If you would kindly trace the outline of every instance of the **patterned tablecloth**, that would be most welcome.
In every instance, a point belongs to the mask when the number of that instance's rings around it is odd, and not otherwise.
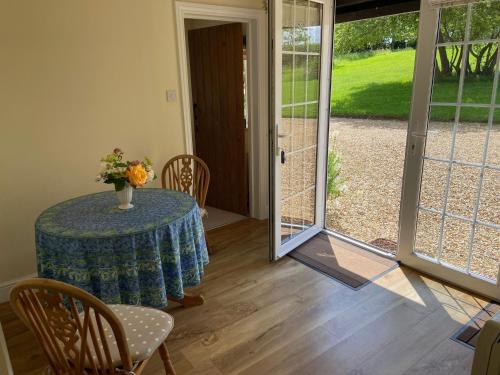
[[[196,286],[200,283],[204,266],[209,262],[202,221],[198,206],[193,198],[183,193],[160,189],[136,189],[133,196],[134,209],[122,210],[117,208],[118,203],[115,192],[111,191],[83,196],[60,203],[48,209],[41,214],[35,223],[38,270],[38,276],[66,282],[81,288],[97,296],[107,303],[120,303],[163,307],[167,305],[167,295],[180,299],[184,294],[183,288]]]

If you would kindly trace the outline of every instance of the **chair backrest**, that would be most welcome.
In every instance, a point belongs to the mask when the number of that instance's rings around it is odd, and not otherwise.
[[[110,335],[113,334],[119,352],[123,370],[132,372],[133,366],[126,339],[124,330],[120,322],[112,310],[99,299],[80,289],[68,284],[52,280],[39,278],[20,282],[11,290],[10,301],[15,312],[33,332],[40,343],[52,369],[55,374],[69,374],[73,375],[88,374],[118,374],[113,365],[109,347]],[[108,326],[112,332],[106,331]]]
[[[209,169],[205,162],[197,156],[185,154],[176,156],[169,160],[165,165],[162,172],[162,187],[183,192],[188,194],[195,198],[200,208],[204,208],[210,180],[210,174]]]

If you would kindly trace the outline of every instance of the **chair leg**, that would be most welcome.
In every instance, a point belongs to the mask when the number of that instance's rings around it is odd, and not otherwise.
[[[206,229],[204,233],[205,235],[205,240],[207,247],[208,253],[209,255],[213,255],[214,253],[213,248],[209,242],[208,237],[208,236]]]
[[[164,364],[165,370],[167,375],[176,375],[175,369],[174,368],[171,362],[168,350],[165,342],[163,342],[158,349],[159,351],[160,356]]]

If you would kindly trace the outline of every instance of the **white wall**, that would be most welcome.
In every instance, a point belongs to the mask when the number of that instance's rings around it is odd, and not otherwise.
[[[151,157],[158,172],[170,156],[184,152],[184,137],[180,102],[166,102],[165,89],[180,90],[179,84],[174,7],[173,0],[0,0],[0,168],[2,172],[0,192],[0,283],[36,272],[34,241],[34,222],[42,210],[58,202],[79,195],[111,188],[94,182],[100,157],[119,145],[129,158]],[[201,0],[197,2],[234,6],[262,8],[261,0]]]

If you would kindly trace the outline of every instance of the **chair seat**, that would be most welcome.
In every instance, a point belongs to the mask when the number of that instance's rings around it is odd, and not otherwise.
[[[173,328],[174,324],[173,317],[167,313],[156,309],[141,306],[123,305],[107,305],[114,312],[124,328],[125,332],[130,354],[133,362],[139,362],[150,357],[166,339]],[[105,320],[103,320],[103,328],[106,333],[113,365],[117,367],[121,365],[121,361],[117,345],[112,330]],[[94,358],[96,353],[92,350]]]

